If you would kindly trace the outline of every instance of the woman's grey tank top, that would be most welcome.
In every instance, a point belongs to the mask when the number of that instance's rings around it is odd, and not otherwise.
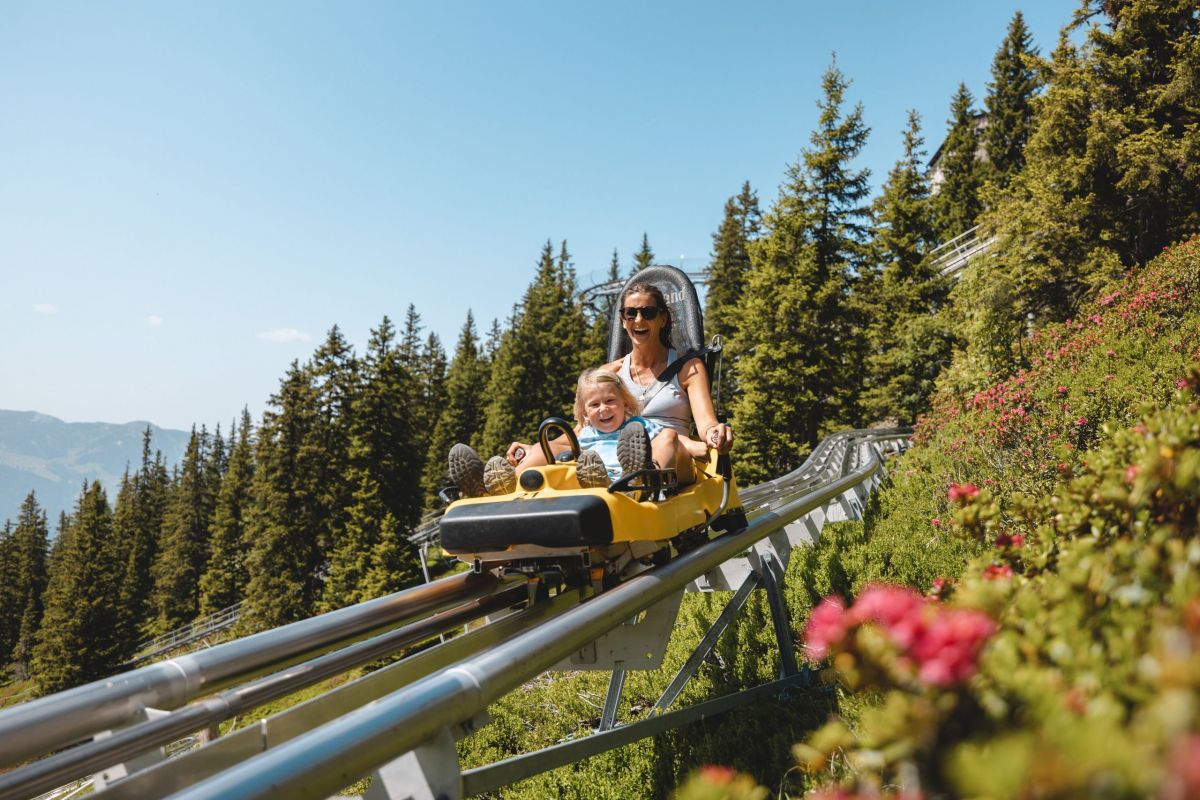
[[[692,420],[692,414],[686,390],[680,384],[678,370],[669,383],[657,381],[647,386],[641,386],[632,377],[630,366],[630,355],[626,354],[623,359],[618,374],[635,399],[644,404],[640,414],[673,429],[683,435],[690,435]],[[668,351],[667,364],[671,364],[676,358],[674,349]]]

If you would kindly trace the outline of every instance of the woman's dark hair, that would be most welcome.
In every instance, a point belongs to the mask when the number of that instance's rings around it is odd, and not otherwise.
[[[647,282],[637,282],[627,287],[620,297],[620,308],[623,309],[626,297],[636,293],[646,294],[653,297],[657,306],[665,316],[665,323],[660,332],[660,341],[669,350],[672,346],[671,339],[672,319],[670,310],[660,289],[656,286]]]

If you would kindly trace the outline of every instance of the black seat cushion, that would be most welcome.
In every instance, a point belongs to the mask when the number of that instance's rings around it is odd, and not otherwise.
[[[626,282],[618,299],[631,284],[646,282],[653,284],[662,291],[672,317],[672,346],[678,354],[702,348],[705,344],[702,311],[695,287],[686,273],[671,265],[654,265],[640,271]],[[609,360],[614,361],[621,358],[631,350],[631,343],[621,324],[619,301],[614,307],[610,336]]]
[[[502,550],[510,546],[527,544],[545,547],[569,547],[574,548],[610,544],[613,539],[612,522],[606,502],[597,496],[580,494],[480,504],[461,505],[450,508],[440,520],[441,543],[446,552],[457,555],[474,552]]]

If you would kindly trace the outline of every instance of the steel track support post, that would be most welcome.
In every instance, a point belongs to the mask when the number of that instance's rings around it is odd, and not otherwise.
[[[784,577],[778,561],[770,551],[761,554],[761,578],[766,590],[781,658],[781,667],[779,675],[781,679],[797,674],[798,670],[788,610],[781,588]]]
[[[135,757],[102,770],[94,774],[92,778],[96,791],[101,791],[110,784],[136,772],[148,768],[166,759],[165,748],[159,745]],[[131,725],[159,718],[168,715],[168,711],[152,708],[143,708],[139,716],[131,721]],[[116,731],[108,730],[94,735],[93,740],[99,740],[111,735]]]
[[[716,644],[720,636],[737,616],[745,605],[753,591],[758,588],[760,581],[758,574],[752,572],[746,579],[705,634],[687,661],[677,673],[647,716],[647,718],[663,714],[678,697]]]
[[[607,731],[615,726],[620,698],[622,693],[626,675],[626,671],[622,668],[623,662],[617,660],[614,664],[601,716],[598,727],[598,731]]]
[[[363,796],[363,800],[459,800],[463,797],[462,776],[455,745],[456,741],[476,731],[489,721],[485,712],[460,725],[443,728],[432,738],[413,750],[381,767],[372,774],[371,785]]]

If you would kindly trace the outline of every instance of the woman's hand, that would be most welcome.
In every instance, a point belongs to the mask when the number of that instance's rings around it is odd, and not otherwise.
[[[532,451],[532,445],[515,441],[510,444],[505,456],[507,462],[514,467],[519,466],[528,453]]]
[[[721,454],[726,454],[731,450],[733,439],[733,432],[731,427],[727,424],[718,422],[710,426],[705,433],[704,440],[707,445],[715,449]]]

